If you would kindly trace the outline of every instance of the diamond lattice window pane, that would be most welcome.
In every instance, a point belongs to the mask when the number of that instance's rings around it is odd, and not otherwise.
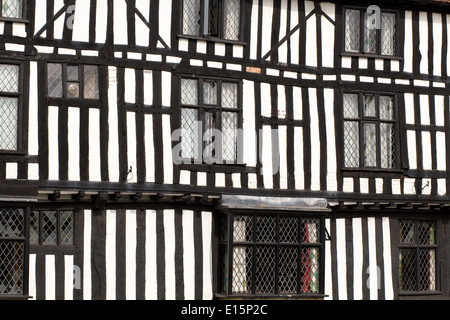
[[[345,51],[350,52],[360,52],[360,28],[361,16],[359,10],[351,10],[347,9],[345,12]]]
[[[372,95],[365,95],[364,98],[364,116],[367,117],[375,117],[376,115],[376,97]]]
[[[256,246],[256,270],[255,281],[256,293],[275,293],[275,260],[276,256],[275,252],[275,248],[270,246]]]
[[[400,233],[400,243],[407,244],[413,244],[415,241],[415,233],[414,224],[413,222],[405,221],[401,221],[399,225]]]
[[[275,243],[276,241],[276,218],[271,216],[259,216],[257,219],[257,236],[256,241],[262,243]]]
[[[32,211],[30,214],[30,244],[33,245],[38,245],[39,243],[39,212],[37,211]]]
[[[23,0],[3,0],[2,15],[2,17],[15,18],[22,18],[23,16]]]
[[[231,112],[223,112],[222,115],[222,154],[223,160],[228,161],[236,161],[237,157],[237,140],[238,118],[238,114]]]
[[[394,101],[393,97],[389,96],[380,96],[379,100],[380,108],[380,119],[383,120],[394,120]]]
[[[418,225],[418,231],[419,245],[434,245],[436,242],[436,226],[435,222],[424,221],[420,221]]]
[[[229,253],[228,246],[226,245],[220,245],[219,249],[221,253],[221,263],[222,289],[223,293],[228,291],[229,273],[229,266],[228,268],[229,260]]]
[[[346,118],[350,118],[354,119],[355,118],[359,118],[358,94],[344,94],[344,105],[343,103],[344,117]]]
[[[217,153],[216,147],[219,148],[221,147],[215,145],[216,140],[215,139],[217,134],[216,129],[216,116],[217,116],[215,112],[204,112],[204,119],[203,126],[205,131],[203,137],[203,139],[206,144],[203,153],[205,159],[214,159],[216,156],[216,151]]]
[[[184,105],[197,105],[199,104],[198,99],[198,80],[182,79],[181,82],[181,103]]]
[[[67,69],[67,80],[70,81],[79,81],[79,70],[78,66],[68,66]]]
[[[419,291],[436,291],[436,249],[419,249],[419,270],[418,268],[419,275]]]
[[[252,281],[253,251],[253,247],[241,246],[235,246],[233,249],[233,270],[232,293],[251,293]]]
[[[200,22],[201,16],[200,12],[201,8],[201,0],[183,0],[183,34],[187,35],[191,35],[200,36]]]
[[[377,132],[376,125],[372,123],[367,123],[365,124],[364,125],[364,136],[365,142],[364,140],[365,145],[364,154],[364,163],[366,167],[376,167],[377,165],[377,140],[376,135],[377,137]]]
[[[316,219],[303,219],[302,224],[302,243],[319,243],[320,241],[320,220]]]
[[[377,53],[377,29],[375,28],[369,28],[367,25],[367,21],[368,17],[367,12],[364,16],[364,52],[371,53]]]
[[[416,249],[400,249],[399,254],[399,267],[400,291],[415,291],[416,289]]]
[[[182,137],[181,146],[181,156],[184,158],[198,158],[199,148],[199,129],[198,114],[198,110],[193,109],[181,108],[181,139]]]
[[[42,227],[43,231],[43,244],[46,245],[57,245],[57,212],[55,211],[44,211],[43,214],[42,223],[43,223]]]
[[[298,265],[298,247],[280,247],[279,256],[278,284],[278,290],[280,294],[297,293],[298,280],[298,274],[299,270]]]
[[[20,67],[16,65],[10,65],[0,64],[0,92],[11,93],[17,93],[19,90],[19,75]]]
[[[217,83],[215,82],[205,81],[203,87],[204,92],[203,93],[204,104],[211,105],[217,105],[218,96],[217,89]]]
[[[24,236],[24,211],[21,209],[0,209],[0,238],[19,238]]]
[[[12,98],[0,97],[0,150],[15,151],[18,147],[18,117],[19,119],[18,110],[18,98]]]
[[[298,218],[288,217],[282,217],[280,218],[279,229],[279,242],[282,243],[298,243],[299,241],[299,222]]]
[[[224,82],[223,84],[222,82],[222,108],[238,109],[238,85],[235,83],[228,83]]]
[[[49,97],[62,97],[63,92],[62,77],[62,65],[60,64],[48,64],[48,93]]]
[[[301,259],[302,263],[301,268],[301,287],[302,293],[319,293],[319,248],[302,248],[302,254]]]
[[[224,3],[224,10],[223,17],[224,25],[223,29],[224,35],[224,39],[231,40],[239,40],[240,26],[240,0],[225,0]]]
[[[253,242],[253,217],[249,216],[236,216],[234,217],[233,234],[233,241],[236,242]]]
[[[395,163],[395,159],[394,136],[394,125],[387,123],[381,123],[380,126],[381,161],[382,168],[393,168]]]
[[[24,243],[20,242],[6,241],[0,241],[0,294],[13,295],[18,295],[23,294],[23,282],[24,260]]]
[[[73,212],[71,211],[63,211],[61,212],[60,213],[60,232],[61,244],[64,245],[72,245],[73,243]]]
[[[396,39],[395,35],[396,31],[396,15],[393,13],[382,13],[381,30],[381,54],[386,55],[394,55],[395,51],[395,43]]]
[[[355,168],[360,166],[359,161],[359,123],[352,121],[344,121],[344,147],[345,167],[350,168]]]
[[[209,9],[208,14],[208,22],[207,20],[208,26],[208,31],[209,35],[214,36],[218,36],[219,28],[219,15],[220,17],[219,8],[219,0],[205,0],[208,1],[208,4]]]
[[[99,99],[99,81],[98,66],[87,65],[85,66],[84,67],[84,98],[89,99]]]

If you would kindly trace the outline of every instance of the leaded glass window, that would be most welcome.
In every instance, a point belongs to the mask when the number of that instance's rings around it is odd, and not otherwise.
[[[217,163],[235,163],[239,160],[238,155],[238,149],[239,137],[238,130],[240,127],[241,112],[240,99],[241,94],[240,83],[215,79],[191,79],[181,78],[181,157],[185,159],[206,160]]]
[[[49,63],[47,66],[48,96],[51,98],[80,99],[99,100],[99,73],[98,66],[90,65],[76,65],[53,63]]]
[[[22,19],[23,17],[24,0],[0,0],[1,8],[2,8],[1,13],[1,17],[4,18],[11,18]]]
[[[393,169],[396,165],[397,151],[395,143],[396,119],[394,96],[377,94],[345,93],[343,96],[343,116],[344,120],[343,124],[344,134],[343,140],[344,144],[344,166],[347,168],[372,168]]]
[[[304,294],[320,294],[323,290],[323,275],[320,270],[323,256],[324,227],[322,218],[293,215],[273,214],[235,214],[231,213],[222,216],[221,233],[219,239],[222,270],[220,283],[222,292],[231,295],[254,294],[258,295],[283,294],[289,295]]]
[[[437,222],[428,220],[401,220],[399,223],[399,284],[401,292],[419,292],[438,291],[437,276],[437,256],[438,252],[437,229]]]
[[[16,208],[0,208],[0,295],[24,295],[26,288],[24,288],[25,272],[25,254],[26,250],[25,231],[25,217],[26,213],[24,209]]]
[[[368,13],[366,9],[360,8],[346,8],[344,20],[344,51],[352,53],[364,53],[378,55],[396,56],[397,13],[381,11],[379,13]]]
[[[33,210],[30,215],[30,245],[57,246],[70,246],[74,244],[74,212],[69,210]]]
[[[227,40],[240,40],[241,16],[241,0],[182,0],[182,34],[196,36],[208,36],[221,38]]]
[[[0,64],[0,150],[7,151],[18,151],[19,147],[19,129],[20,107],[20,101],[21,97],[20,88],[20,65]]]

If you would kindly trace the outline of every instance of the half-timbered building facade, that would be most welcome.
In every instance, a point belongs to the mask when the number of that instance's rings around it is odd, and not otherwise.
[[[0,25],[0,298],[49,300],[192,299],[265,298],[362,300],[367,299],[448,298],[450,294],[450,210],[450,108],[449,104],[450,6],[444,1],[376,1],[242,0],[1,0]]]

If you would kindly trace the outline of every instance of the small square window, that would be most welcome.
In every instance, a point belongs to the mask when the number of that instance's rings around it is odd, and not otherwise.
[[[393,169],[396,167],[396,158],[395,125],[396,127],[394,96],[375,94],[361,94],[345,93],[343,96],[343,114],[344,120],[343,124],[344,134],[344,166],[347,168],[370,168]]]
[[[49,63],[47,68],[48,90],[48,97],[53,98],[80,99],[99,100],[99,72],[97,66],[89,65],[75,66],[63,64]]]
[[[183,7],[182,14],[182,32],[184,35],[203,36],[208,36],[215,37],[227,40],[240,40],[241,14],[241,0],[183,0],[182,3]]]
[[[70,246],[74,244],[74,212],[69,210],[41,210],[43,211],[35,210],[30,213],[30,245],[57,246]]]
[[[1,8],[2,8],[1,13],[1,17],[4,18],[10,18],[23,19],[24,17],[24,1],[22,0],[0,0]]]
[[[344,20],[344,51],[351,53],[363,53],[387,56],[396,56],[397,13],[381,11],[369,14],[367,10],[363,8],[346,8]],[[375,26],[370,25],[375,17]],[[372,17],[372,14],[377,15]]]

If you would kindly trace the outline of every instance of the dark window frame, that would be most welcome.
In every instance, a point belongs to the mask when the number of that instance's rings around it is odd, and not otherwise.
[[[22,293],[18,295],[16,294],[0,294],[0,300],[5,299],[28,299],[29,287],[29,256],[30,252],[29,239],[29,224],[30,208],[26,206],[23,206],[11,204],[1,204],[0,209],[4,209],[23,210],[24,216],[24,228],[22,237],[0,237],[0,242],[20,242],[24,244],[24,251],[22,271],[23,271],[22,280]]]
[[[24,117],[27,116],[24,111],[25,105],[25,96],[26,92],[24,75],[25,63],[21,61],[7,60],[0,60],[0,65],[14,65],[19,67],[18,88],[18,92],[16,93],[0,92],[0,97],[17,98],[18,100],[18,112],[17,135],[17,146],[16,150],[4,150],[0,149],[0,155],[4,154],[7,155],[25,155],[24,144],[23,146],[24,135],[28,132],[23,128],[25,120]]]
[[[101,87],[101,68],[99,65],[87,63],[72,63],[53,61],[47,61],[46,72],[46,95],[50,105],[66,106],[99,108],[102,106],[100,89]],[[98,88],[99,94],[98,98],[84,98],[85,90],[85,66],[92,66],[97,68],[98,83]],[[49,92],[48,75],[48,67],[50,64],[61,65],[61,76],[62,94],[60,97],[50,96]],[[79,87],[78,97],[72,97],[68,96],[68,83],[78,83]],[[68,80],[67,73],[67,67],[78,67],[78,81],[72,80]]]
[[[244,40],[244,25],[243,20],[245,9],[245,0],[240,0],[239,25],[239,32],[238,39],[225,39],[224,37],[223,6],[225,0],[215,0],[219,3],[217,28],[218,30],[217,34],[204,33],[205,27],[205,17],[207,16],[205,13],[205,1],[209,0],[201,0],[200,7],[199,35],[184,34],[183,29],[183,23],[184,1],[182,0],[180,2],[180,21],[179,32],[178,37],[196,39],[209,40],[217,42],[221,42],[239,44],[245,44]]]
[[[63,253],[65,254],[76,251],[76,244],[75,233],[76,223],[75,218],[76,210],[72,208],[67,209],[65,208],[54,208],[50,209],[46,208],[32,209],[30,213],[30,248],[33,253],[41,252],[50,253]],[[43,220],[44,212],[56,212],[56,236],[57,244],[44,244],[43,233]],[[72,212],[72,244],[65,244],[61,243],[61,212]],[[36,213],[34,212],[38,212],[38,243],[31,243],[31,232],[32,228],[31,223],[31,213]]]
[[[265,211],[245,210],[237,210],[229,211],[227,210],[215,216],[215,224],[217,239],[217,245],[218,249],[215,258],[217,262],[216,269],[216,297],[221,298],[233,298],[244,299],[267,298],[281,297],[288,298],[325,298],[325,243],[327,240],[326,236],[325,217],[323,214],[304,212],[286,212],[269,210]],[[229,253],[234,246],[251,246],[253,250],[252,263],[251,267],[252,277],[250,293],[233,293],[233,254],[228,254],[228,260],[224,261],[223,255],[225,249]],[[257,246],[264,247],[272,246],[276,248],[275,252],[276,258],[274,272],[274,292],[268,293],[255,293],[255,287],[256,283],[255,279],[256,275],[255,269],[257,268],[255,250]],[[298,251],[296,285],[297,293],[280,293],[279,273],[280,271],[280,247],[295,247]],[[319,253],[318,262],[318,292],[312,292],[308,293],[302,292],[302,254],[304,248],[317,248]],[[254,241],[246,242],[235,242],[233,233],[234,219],[235,216],[253,216],[253,227],[252,225]],[[276,220],[276,238],[275,242],[258,242],[256,234],[257,225],[256,221],[257,217],[274,217]],[[279,230],[281,218],[294,218],[298,219],[298,242],[280,242],[280,234]],[[301,228],[303,219],[317,219],[319,222],[319,242],[315,243],[306,243],[302,241],[303,237]],[[224,288],[223,265],[226,262],[228,274],[226,276],[228,285]],[[225,231],[222,223],[227,223],[227,228]],[[222,233],[226,233],[226,238],[222,238]]]
[[[364,171],[401,172],[402,154],[401,156],[400,137],[400,120],[398,107],[399,107],[398,97],[395,93],[389,92],[353,91],[349,90],[342,93],[341,101],[342,111],[341,109],[342,122],[342,134],[341,141],[343,148],[343,157],[342,170],[353,171],[351,170]],[[359,134],[359,167],[347,167],[345,163],[345,140],[344,123],[347,122],[358,122]],[[392,168],[383,168],[381,165],[381,138],[380,123],[388,123],[393,124],[394,129],[394,162]],[[377,150],[377,165],[374,167],[365,166],[364,161],[364,147],[365,143],[364,134],[364,124],[371,123],[376,124],[377,134],[376,148]],[[344,114],[344,99],[346,94],[358,94],[358,110],[359,114],[358,118],[346,118]],[[393,120],[381,120],[380,115],[380,111],[379,104],[380,96],[388,96],[393,98],[394,108]],[[376,96],[375,106],[376,110],[376,117],[370,117],[364,116],[364,96]]]
[[[202,137],[205,133],[204,129],[204,114],[209,111],[215,111],[216,117],[216,129],[221,130],[222,128],[222,119],[221,114],[224,112],[232,112],[237,114],[237,130],[241,130],[243,127],[243,84],[242,80],[224,78],[200,76],[196,77],[182,75],[179,78],[180,96],[179,103],[179,122],[181,128],[182,118],[182,109],[193,109],[198,111],[197,121],[201,121],[203,126]],[[198,85],[198,105],[186,105],[182,104],[182,99],[181,95],[182,87],[182,79],[191,80],[196,80]],[[237,85],[237,108],[223,108],[222,103],[222,83],[233,83]],[[215,106],[211,105],[206,106],[203,99],[204,83],[206,82],[215,82],[218,84],[217,95],[217,103]],[[238,153],[239,148],[238,144],[240,143],[239,136],[237,136],[236,147],[236,157],[235,161],[223,160],[223,153],[219,158],[207,159],[219,165],[242,165],[243,163],[242,155]],[[202,138],[202,143],[199,146],[198,154],[199,158],[194,158],[180,157],[180,161],[184,163],[191,163],[207,165],[203,156],[203,152],[207,144]],[[183,138],[181,135],[181,142]]]
[[[440,234],[443,229],[439,219],[434,217],[405,217],[398,220],[399,231],[397,241],[399,258],[398,259],[399,265],[395,267],[398,273],[398,284],[399,296],[406,296],[417,295],[415,296],[426,295],[441,294],[441,275],[440,277],[441,269],[440,257],[441,251],[441,236]],[[435,249],[435,284],[436,290],[419,290],[420,283],[419,278],[419,249]],[[410,249],[415,250],[415,268],[416,290],[410,291],[405,291],[401,290],[401,280],[399,266],[400,268],[400,251],[403,249]],[[435,244],[420,244],[418,240],[419,236],[418,225],[421,222],[430,222],[434,223],[436,228],[434,236]],[[400,224],[404,222],[414,223],[414,243],[401,243],[401,235]]]
[[[352,56],[373,57],[387,59],[401,59],[400,54],[400,50],[399,46],[398,41],[400,37],[401,28],[399,26],[400,18],[400,14],[398,10],[380,8],[381,10],[381,14],[386,13],[395,14],[395,24],[396,26],[394,36],[394,51],[392,55],[381,54],[381,33],[382,33],[381,29],[376,30],[377,34],[377,48],[376,53],[365,52],[364,47],[364,34],[365,28],[364,24],[365,22],[364,17],[367,7],[353,6],[349,5],[345,5],[343,8],[343,16],[342,25],[343,29],[342,36],[342,46],[341,55],[348,56]],[[356,10],[360,11],[360,24],[359,28],[360,32],[360,49],[356,52],[346,51],[346,10]]]
[[[6,0],[0,0],[0,9],[1,7],[0,14],[0,21],[7,21],[20,22],[27,23],[29,22],[27,18],[27,1],[29,0],[23,0],[22,5],[22,16],[20,17],[14,18],[16,17],[3,17],[3,2]]]

